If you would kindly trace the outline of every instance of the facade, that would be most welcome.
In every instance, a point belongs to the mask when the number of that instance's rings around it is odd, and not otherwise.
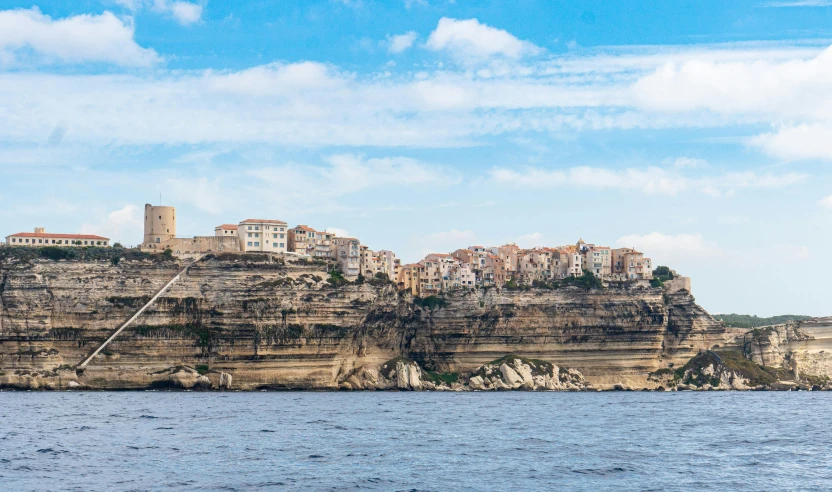
[[[245,252],[263,252],[284,253],[288,251],[287,226],[286,222],[278,220],[256,219],[247,219],[239,223],[238,228],[238,234],[241,250]]]
[[[144,236],[142,244],[142,249],[167,249],[162,247],[162,243],[167,241],[176,237],[176,216],[175,207],[169,206],[153,206],[150,204],[145,204],[144,231]]]
[[[10,235],[6,237],[6,246],[32,246],[36,247],[47,246],[65,246],[76,247],[95,246],[106,247],[110,246],[110,239],[102,236],[81,234],[60,234],[46,233],[44,227],[36,227],[32,233],[22,232]]]
[[[631,248],[620,248],[612,250],[612,255],[613,259],[612,268],[613,275],[621,278],[630,280],[643,279],[652,279],[652,259],[644,257],[643,253],[637,251]]]
[[[332,239],[333,251],[335,255],[335,259],[341,268],[342,273],[347,276],[357,276],[360,272],[360,266],[361,253],[359,240],[355,238],[345,238],[337,237]]]
[[[590,244],[584,244],[580,249],[582,256],[583,268],[592,273],[597,277],[606,278],[612,275],[612,249],[605,246],[598,246]]]
[[[222,225],[215,227],[215,236],[226,237],[236,237],[238,233],[238,225],[232,224],[222,224]]]
[[[305,225],[300,225],[288,230],[288,240],[287,247],[289,252],[295,252],[301,254],[307,254],[314,257],[324,259],[328,259],[333,257],[332,239],[336,236],[333,233],[317,231]]]

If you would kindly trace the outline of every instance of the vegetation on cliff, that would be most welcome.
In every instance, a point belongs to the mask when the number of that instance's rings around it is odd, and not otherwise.
[[[117,265],[120,260],[133,261],[151,261],[156,263],[175,261],[172,255],[146,253],[134,248],[129,249],[114,247],[75,247],[47,246],[41,247],[10,246],[0,248],[0,263],[15,262],[30,262],[34,260],[46,260],[59,261],[63,260],[74,261],[109,261]]]
[[[755,315],[727,314],[714,314],[713,317],[724,322],[726,326],[741,328],[754,328],[780,324],[784,324],[789,321],[800,321],[810,319],[810,316],[796,315],[781,315],[769,317],[759,317]]]
[[[792,373],[786,369],[761,366],[748,359],[738,350],[723,350],[713,351],[707,350],[694,357],[682,367],[674,370],[674,382],[700,387],[706,384],[717,387],[721,384],[720,376],[727,373],[745,379],[748,386],[754,387],[761,386],[769,386],[779,381],[789,381],[794,379]],[[650,375],[659,375],[658,371]]]

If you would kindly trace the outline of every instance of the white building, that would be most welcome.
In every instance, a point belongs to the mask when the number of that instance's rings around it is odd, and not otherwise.
[[[239,223],[237,231],[241,248],[243,252],[262,252],[285,253],[287,250],[287,222],[277,220],[255,219],[247,219]]]
[[[40,227],[36,227],[32,233],[22,232],[6,236],[6,246],[74,246],[78,247],[91,246],[98,246],[105,247],[109,246],[110,239],[102,236],[81,234],[60,234],[46,233],[44,228]]]

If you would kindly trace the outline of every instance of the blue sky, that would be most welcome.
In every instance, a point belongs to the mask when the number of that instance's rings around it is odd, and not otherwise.
[[[472,2],[335,0],[284,2],[248,1],[92,0],[71,2],[0,2],[0,218],[4,235],[43,226],[54,232],[96,232],[131,245],[141,241],[141,206],[159,200],[177,207],[180,236],[212,234],[215,225],[251,217],[274,218],[354,235],[373,249],[393,249],[406,261],[476,243],[534,246],[574,243],[579,238],[614,247],[631,246],[693,278],[694,295],[711,312],[828,314],[832,201],[832,1]]]

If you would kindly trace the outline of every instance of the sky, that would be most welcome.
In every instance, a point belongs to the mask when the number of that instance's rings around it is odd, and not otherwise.
[[[214,226],[250,218],[278,219],[356,237],[372,249],[393,249],[405,262],[475,244],[516,243],[522,247],[574,244],[578,240],[615,247],[634,247],[691,279],[696,300],[712,313],[832,315],[828,302],[832,269],[832,0],[566,1],[328,0],[270,1],[86,0],[25,3],[0,0],[0,236],[44,226],[51,232],[102,234],[129,246],[142,242],[142,207],[149,202],[176,206],[179,236],[212,235]]]

